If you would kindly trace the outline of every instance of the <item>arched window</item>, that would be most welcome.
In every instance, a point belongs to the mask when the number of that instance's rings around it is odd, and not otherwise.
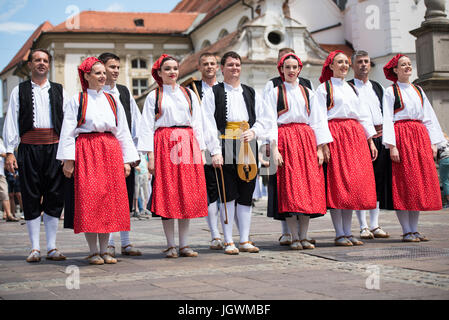
[[[218,39],[219,40],[228,35],[229,33],[226,29],[222,29],[219,34]]]
[[[246,16],[245,16],[241,18],[238,24],[238,29],[239,29],[244,26],[248,21],[249,23],[249,18]]]
[[[212,43],[208,40],[207,40],[203,41],[203,42],[201,46],[201,49],[203,49],[210,46],[211,44]]]
[[[132,60],[132,68],[135,69],[145,69],[147,68],[147,64],[146,60],[138,58],[139,59],[136,59]]]

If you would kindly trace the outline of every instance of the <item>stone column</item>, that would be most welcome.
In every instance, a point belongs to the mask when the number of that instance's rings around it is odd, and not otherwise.
[[[421,86],[424,90],[437,115],[443,131],[449,134],[449,61],[448,57],[449,49],[449,20],[445,12],[445,0],[425,0],[425,4],[427,8],[425,19],[419,28],[409,32],[416,37],[416,54],[418,77],[420,78],[414,82]]]

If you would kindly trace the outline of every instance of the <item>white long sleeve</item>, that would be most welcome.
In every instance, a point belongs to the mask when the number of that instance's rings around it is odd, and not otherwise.
[[[75,160],[75,140],[80,133],[101,132],[111,132],[118,140],[122,150],[124,163],[131,163],[139,160],[140,158],[134,145],[128,126],[124,109],[120,101],[116,99],[117,105],[117,125],[114,114],[108,101],[103,91],[97,91],[88,89],[88,103],[86,112],[85,123],[77,128],[77,118],[79,107],[79,94],[75,95],[66,106],[57,155],[57,160]]]
[[[213,156],[222,153],[219,135],[214,115],[215,113],[215,97],[212,91],[208,91],[203,99],[203,109],[206,126],[205,130],[206,140],[208,143],[207,147]],[[224,87],[227,98],[227,122],[238,122],[249,121],[249,116],[243,96],[243,90],[241,86],[234,88],[224,82]],[[263,98],[256,92],[255,97],[255,107],[256,121],[250,129],[254,131],[257,140],[266,140],[270,138],[270,132],[272,129],[272,122],[274,117],[272,113],[272,109],[267,106]]]
[[[333,99],[334,97],[334,107],[327,111],[328,121],[335,119],[355,119],[363,126],[366,138],[369,139],[377,133],[373,125],[369,108],[363,100],[359,98],[347,82],[338,78],[331,78],[334,92]],[[325,86],[325,83],[322,83],[315,92],[316,103],[322,107],[327,108],[327,94]]]
[[[273,118],[274,128],[270,136],[270,141],[275,140],[277,144],[277,130],[279,125],[291,123],[304,123],[309,125],[315,133],[317,145],[326,144],[334,141],[328,127],[326,109],[318,104],[314,98],[315,94],[310,90],[306,88],[309,94],[310,107],[310,115],[308,114],[305,103],[304,97],[297,83],[294,85],[284,82],[287,94],[287,99],[289,110],[278,117],[277,108],[278,90],[281,88],[273,88],[271,92],[267,95],[268,98],[267,103],[272,110],[275,118],[274,120]]]
[[[139,131],[141,122],[142,120],[142,115],[137,105],[137,104],[131,94],[130,93],[129,105],[130,103],[131,117],[132,121],[131,126],[131,135],[135,146],[137,149],[138,143]],[[116,86],[115,85],[112,89],[109,85],[105,85],[103,89],[104,91],[113,95],[116,99],[116,100],[120,100],[120,93]]]
[[[13,153],[15,149],[20,144],[20,135],[18,122],[20,105],[19,104],[19,86],[16,86],[13,90],[10,97],[8,109],[5,119],[3,131],[3,137],[6,150],[7,153]],[[33,105],[34,111],[33,124],[34,128],[53,128],[53,124],[51,118],[51,110],[49,94],[48,92],[50,88],[50,82],[48,81],[42,86],[40,86],[31,81],[33,96]],[[63,111],[67,103],[67,98],[65,90],[63,90]]]
[[[422,121],[428,132],[432,144],[439,145],[445,142],[445,139],[438,120],[434,111],[425,93],[423,91],[424,107],[419,96],[415,89],[411,85],[398,82],[404,105],[404,109],[394,114],[394,107],[395,99],[393,87],[391,86],[387,88],[384,95],[383,108],[384,112],[383,125],[383,144],[388,148],[389,145],[396,146],[396,140],[394,126],[394,122],[402,120],[417,120]]]
[[[185,126],[192,127],[194,135],[198,142],[201,150],[205,150],[206,147],[203,136],[203,124],[202,111],[197,97],[195,93],[189,89],[192,99],[192,115],[190,112],[188,102],[184,94],[177,84],[174,90],[171,86],[164,85],[163,88],[161,115],[156,121],[155,116],[156,91],[154,91],[149,94],[146,99],[143,110],[139,136],[138,150],[142,152],[154,152],[154,133],[158,128],[163,127]]]

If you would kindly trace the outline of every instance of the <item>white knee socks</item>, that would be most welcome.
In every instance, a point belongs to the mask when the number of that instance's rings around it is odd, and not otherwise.
[[[309,226],[310,218],[309,216],[304,215],[300,215],[298,216],[299,224],[299,239],[302,240],[306,240],[307,238],[307,234]]]
[[[40,228],[41,218],[40,216],[34,220],[30,220],[26,221],[27,228],[29,237],[31,244],[32,250],[39,250],[40,252]]]
[[[251,221],[252,207],[250,206],[241,205],[237,204],[237,210],[236,215],[238,218],[238,227],[240,235],[240,243],[248,242],[249,240],[250,229]]]
[[[352,235],[351,229],[352,225],[352,220],[353,210],[341,210],[343,227],[343,231],[345,236],[348,237]]]
[[[95,233],[85,233],[85,237],[89,247],[90,255],[96,254],[99,253],[97,243],[97,234]]]
[[[331,216],[335,231],[336,231],[336,238],[343,236],[344,236],[343,226],[342,213],[340,209],[330,209],[330,212]]]
[[[289,231],[291,230],[291,227],[289,227],[289,225],[287,221],[281,221],[282,233],[283,235],[286,234],[294,233],[294,231],[293,232]],[[297,230],[297,227],[296,229],[292,229],[292,230]]]
[[[55,217],[50,216],[44,213],[43,215],[43,219],[46,233],[47,251],[47,252],[56,248],[56,237],[59,221],[59,219]]]
[[[218,201],[217,201],[213,203],[211,203],[208,207],[208,215],[206,218],[209,228],[211,232],[211,239],[217,239],[221,238],[220,233],[218,227],[219,212],[218,207]]]
[[[188,219],[177,219],[178,223],[179,239],[179,248],[183,248],[187,246],[188,246],[188,240],[189,230],[190,220]]]
[[[377,202],[377,206],[376,209],[368,210],[356,210],[356,214],[359,221],[361,231],[363,229],[368,228],[368,225],[366,220],[366,216],[367,212],[369,212],[370,218],[370,230],[373,230],[379,227],[378,219],[379,217],[379,202]]]
[[[297,230],[298,228],[298,221],[297,216],[294,216],[290,217],[286,217],[285,223],[288,224],[289,229],[292,230]],[[297,232],[293,232],[292,235],[292,240],[300,240]]]
[[[409,216],[409,211],[403,211],[397,210],[396,213],[397,216],[402,228],[403,232],[403,234],[406,234],[412,232],[409,219],[410,215]]]
[[[164,231],[167,241],[167,245],[169,248],[172,247],[176,247],[175,243],[174,232],[174,219],[169,219],[171,220],[162,220],[163,227]]]
[[[234,220],[235,212],[235,201],[232,201],[225,204],[227,209],[228,220],[228,224],[225,224],[225,211],[224,206],[221,211],[221,215],[220,215],[224,237],[224,242],[227,243],[233,243],[233,236],[232,238]],[[219,205],[223,206],[223,203]]]
[[[129,234],[130,236],[130,232],[128,231],[122,231],[120,232],[121,246],[124,247],[125,247],[131,244]],[[113,237],[114,233],[110,233],[108,244],[108,246],[114,246],[115,248],[115,242]]]
[[[362,230],[368,228],[368,225],[366,220],[366,216],[367,210],[356,210],[356,214],[359,221],[360,229]]]
[[[109,233],[105,234],[98,234],[99,243],[100,247],[100,254],[103,254],[107,252],[107,248],[110,235]]]
[[[418,226],[419,216],[420,212],[418,211],[409,211],[409,215],[410,231],[411,232],[415,233],[418,232]]]

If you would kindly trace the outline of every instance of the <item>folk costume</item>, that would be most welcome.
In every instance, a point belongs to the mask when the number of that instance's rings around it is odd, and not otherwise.
[[[84,77],[84,73],[89,73],[96,63],[102,63],[97,59],[92,57],[86,59],[78,68],[83,91],[72,98],[66,108],[57,157],[60,161],[75,160],[75,165],[71,188],[67,187],[64,227],[74,229],[75,234],[85,233],[90,249],[90,259],[98,257],[96,242],[97,234],[100,241],[100,252],[106,263],[113,258],[106,254],[109,233],[130,230],[129,208],[124,171],[124,164],[137,161],[139,157],[130,134],[125,112],[121,102],[102,90],[98,91],[87,88],[88,84]]]
[[[257,147],[256,138],[266,139],[268,131],[271,127],[270,109],[266,107],[265,103],[253,89],[243,84],[235,88],[224,82],[214,86],[212,91],[207,92],[203,100],[203,108],[205,119],[206,144],[212,156],[222,154],[224,161],[223,169],[226,203],[226,210],[221,210],[221,218],[225,244],[225,254],[238,254],[239,250],[233,244],[232,231],[235,215],[237,217],[240,234],[240,251],[253,252],[260,251],[249,240],[252,206],[252,198],[256,183],[255,178],[247,182],[242,180],[237,173],[240,146],[241,126],[245,121],[254,132],[256,137],[249,145],[253,154],[257,156]],[[219,179],[219,189],[223,190],[221,179]],[[228,224],[225,224],[225,215],[227,211]]]
[[[152,70],[153,78],[158,82],[158,88],[149,94],[145,102],[142,116],[141,134],[139,138],[139,152],[154,152],[155,168],[152,184],[152,195],[150,200],[151,212],[156,215],[162,217],[163,225],[168,244],[167,257],[177,257],[174,235],[174,219],[178,219],[180,254],[186,256],[194,256],[198,254],[188,247],[188,232],[190,219],[199,218],[207,216],[207,195],[203,161],[201,151],[205,149],[202,124],[202,115],[198,99],[192,90],[176,85],[173,89],[172,85],[165,85],[157,72],[161,68],[163,60],[169,56],[164,54],[154,64]]]
[[[103,89],[106,93],[112,94],[117,101],[120,101],[124,109],[126,116],[128,127],[135,146],[137,149],[138,139],[138,131],[141,120],[141,113],[134,99],[126,86],[116,84],[112,87],[106,84]],[[132,246],[130,239],[128,230],[120,232],[122,255],[140,256],[141,252]],[[130,175],[126,179],[126,183],[129,207],[131,211],[133,208],[135,185],[135,168],[132,166]],[[115,256],[115,244],[112,232],[109,239],[108,249],[112,256]]]
[[[444,143],[445,139],[434,111],[422,88],[413,84],[399,82],[397,76],[393,70],[398,65],[399,59],[404,55],[398,54],[384,68],[385,77],[395,83],[386,89],[384,98],[383,135],[383,144],[388,148],[397,147],[400,158],[400,163],[392,162],[392,191],[393,205],[403,230],[403,241],[428,240],[423,236],[419,235],[418,229],[419,211],[432,211],[442,209],[442,202],[438,176],[432,153],[431,145],[439,145]]]
[[[215,250],[219,250],[223,249],[223,246],[218,226],[219,220],[219,209],[218,205],[219,197],[219,193],[217,179],[219,176],[211,164],[207,159],[210,159],[210,152],[206,151],[206,162],[204,167],[206,183],[208,204],[208,214],[206,218],[211,235],[211,242],[210,249]],[[207,92],[212,90],[212,87],[202,80],[196,80],[187,86],[190,89],[194,92],[198,92],[199,98],[201,103]],[[206,126],[203,122],[203,130]],[[218,85],[218,82],[214,83]]]
[[[277,203],[277,176],[276,172],[271,173],[268,177],[268,205],[267,216],[281,221],[282,233],[281,237],[279,239],[280,245],[292,245],[292,232],[290,231],[284,215],[280,215],[278,212]],[[272,90],[283,84],[283,80],[281,76],[270,79],[266,84],[263,93],[264,100],[268,102],[270,94]],[[302,85],[302,86],[314,91],[313,85],[311,81],[307,79],[302,77],[298,77],[298,84]],[[315,244],[315,240],[311,239],[307,239],[312,243]],[[299,228],[296,232],[299,233]]]
[[[12,90],[9,107],[5,120],[3,134],[4,142],[7,153],[14,153],[14,149],[18,146],[18,155],[17,160],[23,205],[24,214],[32,250],[27,262],[35,262],[40,261],[40,244],[39,240],[41,217],[42,211],[45,228],[48,254],[47,259],[56,260],[64,260],[65,258],[56,248],[56,234],[64,203],[64,177],[60,162],[56,160],[56,156],[66,100],[62,85],[47,80],[41,87],[30,80],[23,82]]]
[[[372,123],[368,107],[359,97],[357,90],[343,79],[333,77],[333,71],[329,68],[335,57],[342,51],[333,51],[325,61],[320,79],[321,84],[316,91],[315,97],[317,105],[327,108],[328,124],[334,141],[329,144],[330,160],[325,166],[326,182],[327,205],[330,209],[331,215],[336,232],[336,245],[359,245],[363,243],[353,237],[351,231],[352,214],[354,210],[368,210],[376,208],[376,188],[371,156],[367,141],[377,133]]]
[[[360,225],[361,239],[387,238],[390,236],[379,227],[379,209],[392,209],[391,186],[391,161],[389,151],[382,143],[382,128],[383,118],[382,109],[384,89],[379,83],[369,79],[366,83],[358,79],[353,79],[348,82],[355,86],[359,94],[359,97],[369,108],[372,121],[377,133],[372,139],[378,151],[378,157],[373,163],[376,184],[377,204],[376,209],[368,210],[357,210],[356,213]],[[370,226],[367,225],[366,214],[369,211],[370,221]]]
[[[277,169],[276,177],[277,185],[277,210],[279,215],[285,217],[290,230],[298,231],[298,221],[300,233],[292,232],[292,249],[313,249],[314,245],[307,241],[307,232],[310,218],[325,215],[327,210],[326,205],[325,183],[323,169],[319,164],[317,158],[317,146],[327,144],[333,141],[331,134],[328,127],[326,109],[322,106],[315,104],[313,91],[304,86],[298,80],[293,84],[285,82],[273,89],[269,95],[267,103],[272,110],[275,117],[272,122],[274,126],[270,140],[275,142],[285,164]],[[284,56],[279,62],[278,69],[283,80],[285,80],[281,69],[286,59],[293,57],[298,61],[300,69],[303,62],[295,55],[291,53]]]

